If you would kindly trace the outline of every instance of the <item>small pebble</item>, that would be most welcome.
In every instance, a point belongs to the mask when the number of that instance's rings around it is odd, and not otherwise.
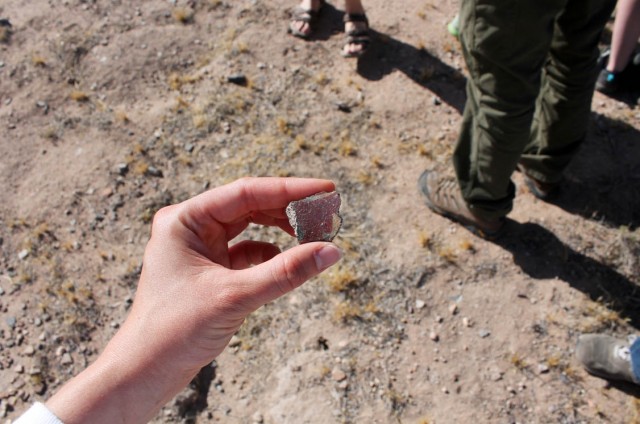
[[[425,302],[419,299],[417,299],[415,305],[417,310],[418,309],[423,309],[425,306]]]
[[[343,371],[339,368],[334,368],[332,371],[331,376],[334,381],[339,382],[344,381],[347,377],[347,376],[344,371]]]
[[[64,353],[61,358],[60,363],[63,365],[69,365],[73,363],[74,362],[73,359],[69,353]]]
[[[430,331],[429,337],[431,340],[436,342],[439,341],[439,336],[436,332],[432,331],[431,333]]]

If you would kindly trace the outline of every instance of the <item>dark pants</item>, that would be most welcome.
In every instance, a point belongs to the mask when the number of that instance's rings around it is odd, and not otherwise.
[[[529,175],[543,182],[554,183],[559,181],[564,170],[585,137],[589,119],[592,96],[597,75],[598,42],[602,31],[615,6],[615,0],[462,0],[460,15],[462,49],[469,71],[467,98],[462,125],[453,160],[462,194],[474,213],[484,218],[504,217],[511,209],[515,191],[511,176],[519,162],[525,166]]]

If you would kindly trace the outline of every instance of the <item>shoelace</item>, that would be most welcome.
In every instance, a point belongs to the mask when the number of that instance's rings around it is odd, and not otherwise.
[[[626,362],[630,362],[631,361],[631,357],[630,350],[628,346],[616,346],[614,349],[614,355]]]

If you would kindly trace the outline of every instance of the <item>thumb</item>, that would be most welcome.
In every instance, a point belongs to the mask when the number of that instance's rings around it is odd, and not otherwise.
[[[297,246],[277,255],[271,259],[261,264],[239,272],[244,274],[241,279],[247,282],[246,293],[253,297],[252,306],[256,309],[261,306],[276,299],[298,287],[311,278],[317,275],[340,260],[342,256],[342,252],[335,244],[322,242],[314,242]]]

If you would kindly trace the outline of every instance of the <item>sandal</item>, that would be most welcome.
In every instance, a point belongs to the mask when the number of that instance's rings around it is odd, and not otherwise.
[[[298,6],[293,9],[291,13],[291,16],[287,32],[298,38],[308,39],[313,32],[313,27],[317,20],[325,2],[324,0],[320,0],[318,10],[306,9]],[[300,31],[296,25],[294,25],[300,23],[306,23],[309,28],[307,33]]]
[[[371,41],[369,29],[369,23],[366,16],[363,12],[362,14],[345,14],[343,19],[345,24],[349,22],[353,23],[357,22],[361,22],[365,24],[367,28],[356,29],[346,32],[347,40],[342,51],[342,56],[348,58],[353,58],[362,56],[368,48]],[[360,49],[353,52],[347,52],[343,49],[351,44],[360,46]]]

